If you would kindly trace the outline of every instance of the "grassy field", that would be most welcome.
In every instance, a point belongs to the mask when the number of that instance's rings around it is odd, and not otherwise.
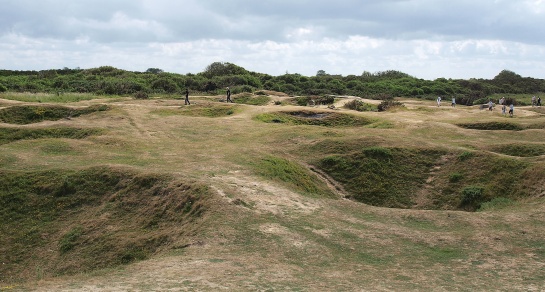
[[[250,96],[246,94],[234,97],[235,104],[227,104],[214,97],[200,96],[190,97],[192,104],[184,107],[182,99],[158,98],[143,100],[86,97],[63,100],[33,100],[0,95],[0,291],[163,291],[167,290],[306,291],[491,291],[537,291],[545,289],[545,144],[545,113],[534,107],[517,107],[514,118],[503,117],[499,109],[491,112],[463,106],[438,108],[433,101],[401,100],[406,106],[383,112],[355,112],[342,106],[351,99],[337,99],[335,108],[295,106],[289,96]]]

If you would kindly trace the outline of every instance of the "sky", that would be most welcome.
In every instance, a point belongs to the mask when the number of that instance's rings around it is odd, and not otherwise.
[[[212,62],[229,62],[253,71],[277,76],[292,72],[313,77],[319,70],[343,76],[394,70],[403,72],[415,77],[430,80],[438,78],[466,79],[475,78],[492,79],[503,70],[510,70],[524,77],[545,79],[545,0],[246,0],[0,0],[0,69],[17,70],[40,70],[70,68],[86,69],[107,66],[133,71],[145,71],[149,68],[158,68],[168,72],[184,74],[202,72]]]

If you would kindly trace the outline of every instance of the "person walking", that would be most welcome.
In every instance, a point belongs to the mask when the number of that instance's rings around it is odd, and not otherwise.
[[[441,103],[441,98],[439,95],[437,98],[437,106],[440,107]]]
[[[532,102],[532,107],[536,106],[536,96],[533,96],[531,100]]]
[[[509,107],[510,109],[509,108],[509,113],[510,117],[513,117],[514,113],[514,106],[512,102]]]
[[[187,96],[189,96],[189,92],[187,88],[186,87],[185,96],[185,105],[190,105],[189,97]]]
[[[502,115],[506,115],[506,105],[504,104],[502,104]]]
[[[539,96],[537,99],[537,106],[541,107],[541,99]]]
[[[456,107],[456,98],[454,97],[452,97],[452,101],[451,105],[452,107]]]
[[[233,101],[231,99],[231,93],[229,87],[227,87],[227,102],[229,102],[233,103]]]
[[[492,111],[493,109],[494,104],[491,99],[490,101],[489,99],[488,106],[489,111]]]

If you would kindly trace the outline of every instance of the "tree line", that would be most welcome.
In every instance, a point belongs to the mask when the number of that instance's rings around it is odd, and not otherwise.
[[[287,74],[276,76],[249,71],[232,63],[224,62],[214,62],[206,67],[203,72],[195,74],[185,74],[169,73],[157,68],[150,68],[144,72],[128,71],[109,66],[87,69],[71,69],[67,68],[36,71],[0,70],[0,92],[7,91],[13,92],[86,93],[101,95],[134,95],[138,93],[153,94],[181,94],[187,87],[192,93],[223,94],[226,87],[230,87],[233,93],[250,92],[263,89],[282,92],[292,95],[347,95],[378,99],[387,99],[393,97],[411,97],[433,99],[438,96],[455,97],[460,104],[470,104],[484,99],[493,94],[537,94],[545,91],[545,80],[521,76],[509,70],[504,70],[492,79],[450,79],[440,78],[433,80],[419,79],[402,72],[391,70],[372,73],[365,71],[360,75],[331,75],[320,69],[315,76],[304,76],[300,74]]]

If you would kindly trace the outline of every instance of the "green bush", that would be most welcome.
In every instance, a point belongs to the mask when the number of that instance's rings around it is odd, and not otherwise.
[[[462,153],[458,156],[458,160],[460,161],[464,161],[468,159],[473,157],[474,155],[474,153],[469,151],[466,151]]]
[[[392,100],[383,100],[378,106],[378,110],[379,112],[386,111],[390,109],[395,108],[404,107],[404,104],[400,102]]]
[[[462,190],[462,194],[461,207],[467,207],[478,208],[482,202],[484,198],[484,194],[485,190],[483,187],[475,186],[468,186]]]
[[[461,181],[464,177],[461,173],[452,173],[449,177],[449,182],[452,183],[456,183]]]
[[[365,111],[378,111],[378,108],[375,106],[368,103],[364,103],[364,102],[360,100],[355,99],[351,101],[346,103],[344,106],[345,108],[362,112]]]

